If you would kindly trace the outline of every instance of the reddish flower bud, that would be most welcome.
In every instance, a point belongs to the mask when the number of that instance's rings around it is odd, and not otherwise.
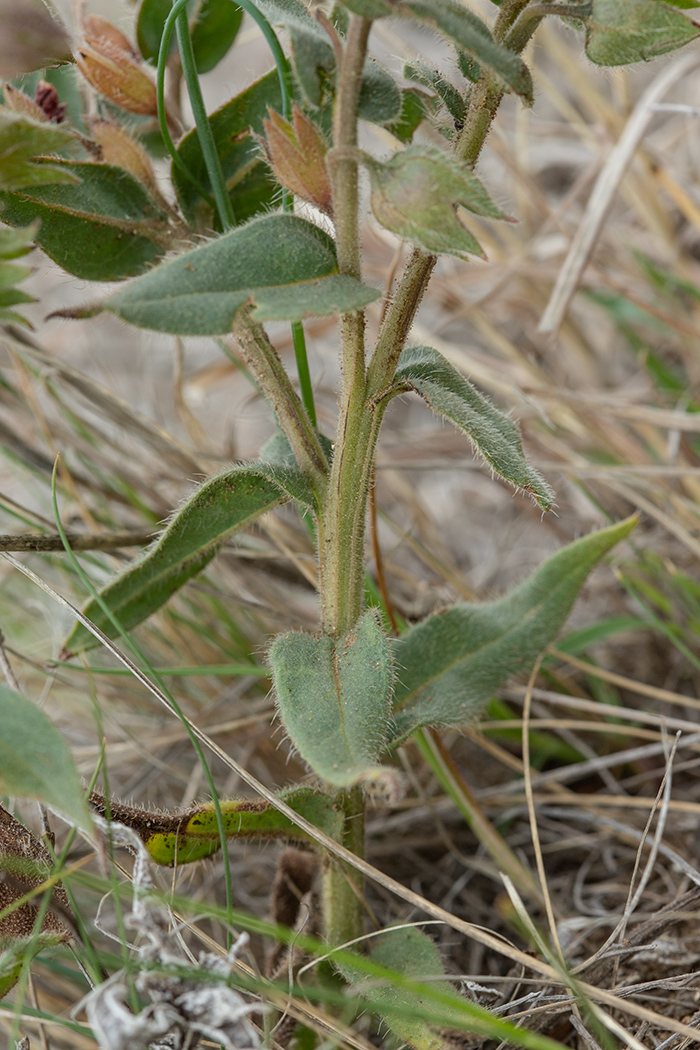
[[[41,79],[37,84],[35,90],[35,102],[45,117],[52,122],[56,123],[60,123],[64,121],[67,109],[67,105],[59,101],[58,91],[55,86]]]
[[[326,167],[325,159],[328,147],[323,135],[313,122],[293,103],[293,126],[275,111],[268,109],[269,119],[264,121],[266,136],[263,145],[268,162],[279,182],[297,196],[313,204],[328,215],[332,215],[332,196],[330,180]]]
[[[141,115],[157,115],[156,89],[154,83],[146,73],[127,37],[115,26],[97,15],[89,15],[82,22],[83,39],[76,53],[76,63],[83,74],[93,87],[112,102],[124,109]]]
[[[89,118],[88,123],[91,135],[100,148],[101,158],[103,162],[126,170],[145,185],[154,194],[158,193],[156,179],[149,158],[140,144],[120,125],[115,122],[97,118]]]

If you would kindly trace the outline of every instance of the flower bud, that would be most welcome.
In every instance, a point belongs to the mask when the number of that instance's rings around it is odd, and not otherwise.
[[[269,164],[279,182],[297,196],[314,205],[328,215],[332,215],[332,196],[330,180],[326,167],[325,159],[328,147],[323,135],[313,122],[293,102],[293,126],[280,115],[268,108],[269,120],[263,121],[267,138],[262,143]]]
[[[144,184],[153,194],[158,193],[156,179],[149,158],[140,144],[118,123],[94,117],[87,120],[91,136],[100,148],[101,159],[104,163],[124,169]]]
[[[14,87],[10,84],[2,84],[5,108],[23,116],[29,117],[35,121],[44,122],[48,119],[40,106],[30,97],[19,89]]]
[[[61,123],[65,120],[67,108],[66,103],[60,103],[58,92],[55,86],[41,79],[37,84],[35,90],[35,96],[34,100],[44,116],[50,121],[54,123]]]
[[[128,39],[118,28],[99,16],[90,14],[82,22],[83,39],[76,53],[76,64],[92,86],[113,103],[131,112],[144,115],[157,115],[156,89],[154,83],[146,73]]]

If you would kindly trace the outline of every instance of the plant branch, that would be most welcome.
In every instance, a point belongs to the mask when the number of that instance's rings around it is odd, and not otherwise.
[[[154,540],[158,534],[158,530],[132,530],[132,531],[97,533],[65,533],[73,550],[113,550],[133,546],[145,546]],[[43,534],[2,534],[0,538],[0,550],[17,552],[24,551],[64,551],[64,545],[60,536]]]
[[[250,308],[246,306],[239,310],[233,322],[232,333],[238,342],[246,362],[257,381],[263,394],[271,405],[288,440],[300,467],[309,477],[319,496],[324,491],[328,472],[328,465],[317,435],[300,399],[293,387],[280,358],[262,326],[251,317]]]

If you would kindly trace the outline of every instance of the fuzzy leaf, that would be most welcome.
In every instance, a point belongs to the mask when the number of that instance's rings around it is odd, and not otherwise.
[[[271,207],[279,191],[267,168],[254,135],[263,136],[263,123],[269,107],[280,111],[282,107],[278,73],[274,69],[210,115],[209,120],[236,221],[240,224]],[[172,165],[171,175],[181,208],[188,221],[199,228],[220,229],[218,216],[176,165]],[[188,169],[205,189],[212,190],[196,129],[192,128],[178,144],[178,153]]]
[[[361,780],[371,780],[378,772],[377,760],[385,744],[391,701],[393,673],[390,647],[374,611],[368,611],[358,622],[355,628],[339,640],[297,632],[279,636],[272,645],[269,658],[279,708],[285,728],[297,750],[316,773],[335,786],[347,787]]]
[[[543,509],[548,510],[553,505],[554,494],[539,473],[529,465],[523,453],[520,433],[516,424],[492,404],[437,351],[429,347],[419,346],[404,350],[400,358],[395,381],[403,387],[407,387],[419,394],[433,411],[447,418],[468,435],[477,453],[483,457],[497,474],[518,488],[529,492]]]
[[[28,188],[19,193],[0,192],[0,218],[11,226],[23,226],[36,219],[42,220],[36,241],[46,254],[71,274],[87,280],[116,281],[141,273],[163,256],[170,242],[171,235],[167,217],[140,181],[121,168],[100,164],[59,161],[60,171],[71,180]]]
[[[176,513],[156,542],[141,558],[103,588],[99,595],[126,631],[136,626],[164,604],[174,592],[207,566],[227,537],[247,525],[287,496],[308,503],[312,498],[306,478],[300,471],[282,464],[263,462],[234,468],[207,481]],[[77,622],[65,644],[66,653],[83,651],[99,644],[93,635],[81,624]],[[118,632],[97,600],[91,598],[84,610],[86,616],[111,638]]]
[[[10,308],[15,305],[36,301],[34,297],[16,288],[15,285],[29,276],[32,272],[30,267],[16,265],[8,261],[20,257],[33,249],[38,229],[38,222],[26,228],[14,231],[9,229],[0,229],[0,323],[13,323],[26,326],[29,324],[23,316]]]
[[[200,74],[210,71],[220,62],[230,49],[240,28],[242,17],[242,10],[230,0],[205,0],[196,10],[194,18],[190,20],[190,31],[197,70]],[[169,0],[143,0],[139,12],[136,29],[138,46],[143,57],[156,64],[164,25],[172,6]],[[176,46],[172,40],[171,49]]]
[[[74,183],[78,181],[75,175],[64,167],[36,159],[53,153],[66,147],[75,137],[72,131],[54,124],[42,122],[0,106],[0,190],[15,190],[50,183]]]
[[[352,984],[367,984],[362,993],[376,1008],[394,1034],[402,1041],[419,1050],[442,1050],[446,1039],[420,1016],[421,1009],[434,1009],[434,1004],[414,989],[390,982],[368,981],[367,974],[344,961],[336,964],[344,977]],[[454,1001],[455,1008],[461,1011],[466,1002],[448,983],[439,953],[434,943],[425,933],[414,927],[388,930],[370,941],[371,947],[370,960],[406,978],[427,982]]]
[[[430,617],[410,630],[394,644],[396,661],[399,667],[393,717],[395,729],[393,744],[397,744],[416,729],[429,724],[461,725],[476,717],[495,690],[516,674],[529,669],[543,649],[553,641],[566,620],[584,580],[595,565],[613,546],[628,535],[637,522],[636,516],[592,534],[565,547],[547,560],[526,580],[503,598],[483,604],[460,604]]]
[[[407,88],[402,93],[402,102],[401,111],[397,119],[386,128],[400,142],[405,145],[409,144],[412,140],[416,130],[423,120],[433,112],[439,104],[438,100],[415,88]]]
[[[458,218],[457,209],[460,205],[475,214],[497,219],[506,217],[491,199],[478,179],[461,163],[447,154],[429,147],[411,146],[394,154],[387,162],[381,163],[366,155],[362,158],[370,174],[372,211],[379,223],[396,234],[432,252],[451,254],[463,259],[472,254],[484,257],[477,241]]]
[[[109,807],[111,819],[120,822],[135,831],[156,863],[167,866],[180,865],[209,857],[218,852],[221,846],[214,804],[209,803],[176,813],[143,808],[112,800]],[[265,800],[250,799],[221,801],[220,806],[227,838],[276,839],[309,842],[309,836]],[[310,787],[295,787],[279,793],[278,797],[298,813],[329,835],[337,837],[342,827],[342,817],[328,795]],[[90,800],[94,809],[104,815],[106,808],[104,797],[95,792]]]
[[[457,1032],[468,1032],[470,1039],[477,1035],[513,1047],[521,1046],[533,1050],[563,1050],[562,1045],[547,1037],[532,1032],[496,1015],[457,993],[447,982],[438,951],[427,936],[414,928],[403,929],[391,928],[370,941],[370,957],[357,957],[357,963],[347,957],[352,953],[334,953],[332,958],[335,966],[368,1004],[371,1010],[380,1014],[399,1039],[418,1050],[442,1050],[464,1044]]]
[[[343,0],[345,7],[365,17],[378,18],[387,16],[400,17],[417,21],[438,31],[479,64],[492,70],[507,86],[529,103],[533,100],[532,80],[527,67],[518,55],[496,43],[487,25],[470,10],[455,0]]]
[[[589,59],[598,65],[615,66],[647,60],[681,47],[698,37],[700,29],[686,17],[659,0],[593,0],[592,12],[586,22],[586,52]]]
[[[334,243],[330,237],[313,224],[293,215],[276,214],[258,218],[163,264],[119,291],[103,303],[103,308],[140,327],[181,335],[220,335],[229,332],[236,312],[251,299],[255,302],[254,316],[261,320],[299,320],[309,316],[322,316],[361,308],[378,297],[378,293],[352,278],[338,275]]]
[[[68,820],[88,832],[92,829],[92,821],[78,773],[65,740],[40,708],[6,685],[0,684],[0,794],[37,799],[60,813]]]
[[[455,86],[442,75],[439,70],[433,69],[419,62],[404,64],[403,76],[413,82],[432,89],[438,96],[447,109],[454,121],[463,121],[466,113],[466,104],[465,100]]]

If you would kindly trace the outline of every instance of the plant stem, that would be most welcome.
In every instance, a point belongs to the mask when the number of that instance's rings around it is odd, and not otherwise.
[[[249,307],[244,307],[238,311],[233,323],[232,332],[240,346],[246,362],[275,413],[279,423],[289,441],[300,468],[307,474],[319,497],[324,493],[328,470],[327,462],[314,427],[298,395],[294,389],[280,358],[262,326],[252,318]]]
[[[363,877],[358,870],[336,858],[328,857],[323,877],[323,912],[325,935],[329,944],[340,945],[361,935],[363,924]],[[353,788],[338,797],[338,808],[344,810],[345,820],[341,844],[358,856],[363,857],[365,830],[364,822],[365,808],[361,788]]]
[[[347,632],[359,618],[363,607],[364,552],[365,516],[371,467],[370,436],[373,430],[373,420],[367,410],[364,352],[364,312],[358,311],[340,315],[342,388],[334,457],[325,506],[319,521],[319,549],[323,629],[336,638]],[[342,62],[339,66],[337,92],[333,120],[333,146],[340,147],[357,147],[358,101],[371,21],[352,15]],[[339,274],[357,278],[361,276],[358,204],[358,162],[351,149],[341,152],[331,171]]]

